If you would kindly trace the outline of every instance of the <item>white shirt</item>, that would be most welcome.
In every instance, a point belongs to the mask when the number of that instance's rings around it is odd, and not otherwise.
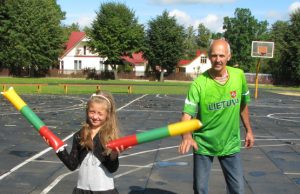
[[[106,169],[92,152],[89,152],[84,159],[79,169],[79,172],[77,184],[77,188],[84,189],[82,190],[97,191],[104,191],[114,189],[114,184],[113,175]]]

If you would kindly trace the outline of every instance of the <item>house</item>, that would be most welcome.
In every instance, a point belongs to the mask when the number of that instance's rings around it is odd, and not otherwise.
[[[100,57],[96,54],[91,52],[90,50],[87,46],[88,39],[86,36],[85,32],[77,32],[77,31],[71,33],[67,42],[66,41],[65,49],[63,53],[59,59],[59,67],[60,73],[65,74],[69,74],[78,72],[83,70],[87,68],[94,69],[97,71],[104,71],[105,69],[110,67],[105,67],[104,62],[107,59],[105,58]]]
[[[133,68],[134,73],[135,71],[135,76],[145,76],[145,71],[148,64],[148,62],[147,60],[143,58],[143,53],[141,52],[137,52],[139,53],[133,53],[131,57],[129,56],[124,56],[121,58],[125,61],[123,62],[129,63]]]
[[[208,52],[204,51],[197,50],[195,59],[189,60],[180,60],[178,64],[177,65],[176,72],[184,72],[184,73],[189,75],[194,78],[195,78],[199,75],[207,70],[211,67],[211,63],[207,55],[207,53]]]

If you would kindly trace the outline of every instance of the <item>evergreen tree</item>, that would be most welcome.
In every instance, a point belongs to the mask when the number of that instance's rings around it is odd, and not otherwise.
[[[293,12],[290,17],[290,23],[289,30],[290,34],[289,39],[289,46],[288,48],[290,56],[286,62],[288,64],[288,68],[290,71],[290,78],[292,83],[298,85],[300,84],[300,33],[299,28],[300,30],[300,8],[299,8]]]
[[[154,19],[153,19],[148,23],[149,27],[146,38],[147,48],[148,49],[145,55],[147,58],[153,70],[156,70],[156,72],[160,73],[160,81],[163,81],[165,71],[168,73],[172,73],[175,69],[175,68],[179,61],[183,57],[184,49],[183,44],[185,35],[184,34],[184,30],[183,26],[177,24],[175,17],[170,17],[168,11],[163,11],[162,15],[158,16]]]
[[[88,37],[90,38],[89,45],[92,49],[92,51],[103,57],[107,57],[105,64],[111,66],[114,72],[115,79],[118,79],[117,74],[117,66],[123,65],[121,58],[123,56],[131,56],[132,53],[137,52],[143,49],[144,37],[144,30],[143,26],[139,24],[134,12],[128,8],[125,4],[119,3],[110,2],[101,4],[99,11],[97,13],[96,19],[93,21],[92,26],[87,32]]]
[[[195,34],[195,29],[194,31],[193,26],[189,26],[185,31],[185,38],[183,43],[184,51],[184,55],[182,59],[194,59],[196,56],[196,50],[197,52],[198,46],[196,40],[197,38]]]
[[[21,75],[21,73],[27,70],[28,76],[37,76],[44,75],[52,65],[56,65],[58,62],[58,58],[62,51],[64,41],[60,24],[65,15],[57,4],[55,0],[5,0],[7,1],[2,1],[0,17],[1,26],[0,29],[0,36],[3,42],[0,47],[0,62],[9,68],[11,74],[16,75]]]
[[[274,58],[268,61],[270,68],[270,73],[272,74],[273,80],[275,84],[282,84],[284,80],[288,80],[289,78],[290,70],[288,70],[287,66],[286,61],[288,61],[289,55],[290,55],[288,49],[289,45],[288,41],[289,33],[289,23],[284,21],[277,21],[272,25],[271,32],[271,40],[275,43],[275,47],[273,57]]]
[[[241,68],[247,72],[255,72],[255,60],[251,56],[251,51],[252,41],[256,40],[257,41],[263,41],[267,36],[267,25],[268,25],[267,21],[258,22],[251,13],[250,9],[237,8],[233,18],[225,17],[224,20],[223,28],[225,31],[223,36],[227,39],[231,46],[232,56],[229,65],[239,64]]]
[[[200,49],[204,50],[208,50],[208,49],[210,45],[210,41],[212,37],[212,34],[209,29],[204,26],[205,25],[200,23],[198,27],[197,44]]]

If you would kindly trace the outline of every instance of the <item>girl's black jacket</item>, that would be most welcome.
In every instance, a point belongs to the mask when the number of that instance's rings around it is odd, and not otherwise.
[[[59,158],[65,165],[69,170],[73,171],[77,169],[77,168],[82,162],[88,153],[90,151],[80,145],[80,130],[73,135],[73,143],[70,155],[67,151],[65,147],[64,150],[58,152],[57,155]],[[119,162],[118,157],[114,160],[110,160],[110,155],[103,155],[104,150],[101,144],[97,134],[93,139],[94,147],[93,153],[107,170],[111,173],[115,172],[118,168],[119,166]]]

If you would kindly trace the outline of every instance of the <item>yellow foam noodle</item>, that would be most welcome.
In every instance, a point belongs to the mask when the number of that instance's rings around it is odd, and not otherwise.
[[[190,120],[179,122],[172,124],[168,125],[168,129],[169,129],[170,136],[174,136],[183,134],[189,132],[191,132],[198,129],[202,127],[202,123],[197,119],[194,119]]]
[[[11,102],[18,111],[20,111],[23,107],[27,105],[20,97],[15,91],[13,87],[11,87],[6,91],[0,93]]]

